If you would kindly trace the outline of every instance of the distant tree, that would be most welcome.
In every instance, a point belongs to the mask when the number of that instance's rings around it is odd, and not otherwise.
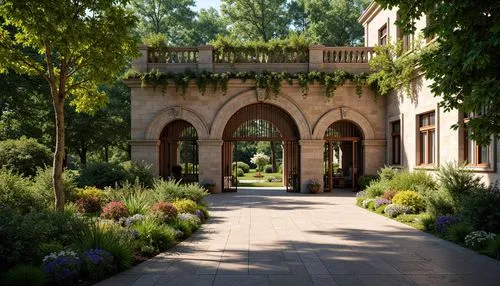
[[[448,1],[432,0],[405,1],[399,0],[376,0],[384,8],[398,7],[400,16],[396,24],[403,28],[406,34],[412,33],[416,30],[415,21],[425,14],[427,18],[427,27],[423,29],[424,35],[428,38],[436,37],[435,47],[422,55],[421,64],[427,78],[433,82],[430,86],[433,94],[442,98],[441,104],[446,112],[455,108],[464,113],[473,113],[480,116],[473,117],[465,127],[471,132],[472,138],[481,144],[488,144],[492,136],[500,137],[500,75],[499,71],[500,55],[500,4],[499,0],[466,1],[452,0]]]
[[[222,17],[219,13],[215,8],[212,7],[208,9],[201,9],[199,12],[195,22],[194,37],[195,46],[196,45],[206,44],[215,39],[217,35],[228,35],[229,33],[227,28],[228,24],[227,19]]]
[[[358,18],[369,3],[369,0],[305,0],[301,1],[309,20],[307,30],[316,41],[323,44],[331,46],[346,46],[361,45],[362,43],[364,32],[362,25],[358,23]]]
[[[55,126],[53,120],[54,116],[51,108],[51,103],[50,90],[45,79],[39,76],[31,76],[23,74],[18,74],[12,71],[6,74],[0,74],[0,140],[13,139],[18,139],[23,136],[31,138],[37,138],[39,142],[49,147],[53,146],[55,140],[54,135]]]
[[[68,105],[67,110],[68,118],[66,128],[67,147],[71,152],[75,152],[79,156],[81,164],[87,164],[87,153],[104,150],[104,161],[108,162],[109,158],[109,148],[115,147],[125,151],[127,147],[127,141],[130,137],[130,92],[128,87],[122,82],[118,82],[111,86],[107,86],[100,88],[109,96],[109,102],[107,106],[98,110],[93,114],[77,113],[74,107]]]
[[[287,8],[289,20],[293,30],[295,30],[300,33],[302,33],[306,31],[310,23],[310,19],[308,14],[306,11],[306,4],[307,0],[295,0],[297,1],[292,1],[287,4]]]
[[[231,24],[231,30],[232,34],[247,40],[262,40],[266,42],[274,38],[280,38],[288,35],[288,26],[287,19],[286,0],[223,0],[221,4],[221,8],[223,15],[227,17]]]
[[[139,19],[139,32],[142,37],[151,34],[165,34],[171,45],[184,45],[189,35],[188,31],[192,30],[196,13],[193,10],[195,4],[195,0],[132,0],[132,6]]]
[[[61,178],[65,153],[65,119],[64,104],[67,97],[72,96],[72,103],[78,111],[92,112],[107,102],[105,93],[98,91],[97,85],[115,78],[123,69],[133,56],[137,56],[137,46],[133,34],[136,18],[127,7],[127,0],[91,1],[38,0],[1,0],[0,5],[0,18],[5,20],[0,25],[0,73],[11,70],[21,74],[37,75],[45,79],[50,87],[50,92],[55,114],[56,130],[56,142],[53,165],[53,178],[56,210],[63,210],[65,201],[63,187]]]

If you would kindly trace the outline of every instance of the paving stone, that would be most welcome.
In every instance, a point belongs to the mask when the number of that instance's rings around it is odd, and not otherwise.
[[[206,224],[191,237],[174,248],[96,285],[232,285],[419,285],[500,285],[500,262],[440,239],[397,222],[355,206],[354,194],[350,192],[325,193],[320,196],[289,193],[278,190],[261,190],[239,189],[237,193],[226,193],[208,196],[211,217]]]

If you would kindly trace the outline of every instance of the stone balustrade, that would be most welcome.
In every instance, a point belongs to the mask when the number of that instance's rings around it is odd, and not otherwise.
[[[322,45],[311,45],[308,50],[294,49],[279,51],[228,51],[218,50],[209,45],[194,47],[171,47],[158,50],[142,45],[138,48],[142,56],[133,61],[133,68],[140,72],[148,72],[155,69],[165,72],[182,72],[188,69],[194,71],[201,71],[205,70],[215,72],[268,71],[297,73],[302,72],[315,71],[332,72],[339,69],[354,73],[370,71],[368,62],[373,55],[373,49],[369,47],[326,47]]]

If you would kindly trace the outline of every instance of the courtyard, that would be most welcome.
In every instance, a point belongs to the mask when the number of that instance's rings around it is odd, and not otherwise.
[[[226,193],[208,196],[211,217],[203,227],[192,236],[168,251],[98,284],[101,285],[497,285],[500,280],[500,263],[490,258],[395,221],[355,206],[354,192],[338,191],[313,195],[293,193],[287,193],[277,188],[262,189],[240,188],[237,193]]]

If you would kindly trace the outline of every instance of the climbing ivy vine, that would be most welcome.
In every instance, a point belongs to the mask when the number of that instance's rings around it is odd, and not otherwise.
[[[369,63],[370,67],[373,71],[366,80],[366,83],[380,95],[386,95],[392,90],[402,88],[408,97],[412,97],[413,95],[411,84],[413,78],[421,56],[423,51],[419,43],[423,40],[420,36],[414,40],[412,50],[407,52],[403,48],[402,40],[395,43],[388,41],[388,44],[383,46],[377,46],[374,48],[376,56],[371,59]],[[427,49],[432,47],[430,45]]]
[[[309,86],[317,83],[324,86],[325,96],[328,99],[332,98],[336,89],[347,81],[352,81],[356,87],[356,95],[361,96],[362,90],[362,86],[367,83],[368,73],[353,74],[342,70],[337,70],[331,73],[327,73],[315,71],[295,73],[277,72],[240,72],[236,73],[230,72],[215,73],[206,71],[199,72],[195,72],[187,70],[183,73],[161,72],[157,69],[147,73],[139,73],[132,71],[128,72],[125,77],[129,79],[133,78],[140,79],[143,86],[150,85],[154,88],[161,87],[163,92],[166,93],[169,82],[173,82],[175,86],[176,92],[180,92],[184,96],[191,80],[195,82],[200,93],[204,96],[210,84],[214,91],[220,90],[224,96],[227,91],[228,81],[231,79],[238,79],[245,83],[248,80],[253,80],[256,88],[261,88],[265,89],[266,98],[279,95],[283,82],[287,82],[291,86],[296,80],[302,89],[302,96],[306,97],[309,90]]]

